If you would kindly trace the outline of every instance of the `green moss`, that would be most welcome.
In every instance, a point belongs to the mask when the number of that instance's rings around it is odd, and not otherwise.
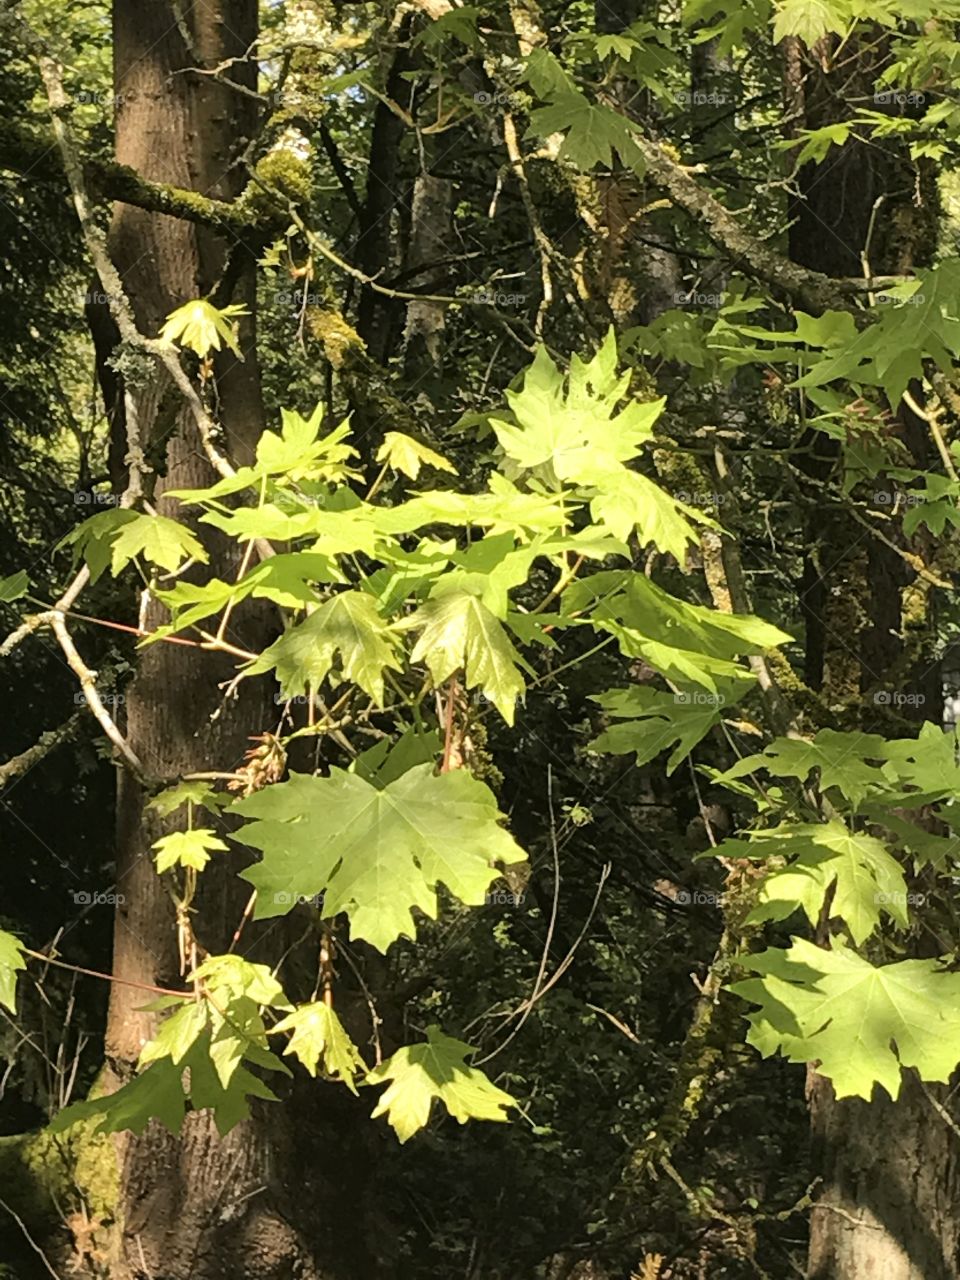
[[[32,1235],[41,1240],[62,1232],[63,1222],[76,1213],[95,1225],[93,1243],[98,1249],[107,1247],[107,1231],[116,1218],[120,1192],[119,1168],[113,1138],[92,1133],[96,1120],[80,1123],[64,1134],[52,1135],[46,1130],[28,1134],[0,1137],[0,1181],[5,1201],[20,1216]]]
[[[264,186],[279,193],[296,205],[308,205],[311,199],[312,187],[309,162],[282,148],[266,154],[257,164],[255,170],[256,177]],[[246,200],[256,202],[256,198],[252,190]]]

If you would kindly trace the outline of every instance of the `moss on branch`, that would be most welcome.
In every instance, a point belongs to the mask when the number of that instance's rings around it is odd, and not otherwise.
[[[264,202],[262,196],[254,202],[245,195],[234,201],[219,200],[194,191],[148,180],[129,167],[106,159],[88,159],[84,165],[86,180],[105,198],[238,235],[251,234],[267,238],[285,228],[283,211]],[[36,181],[67,185],[52,132],[25,129],[14,122],[0,122],[0,167]]]

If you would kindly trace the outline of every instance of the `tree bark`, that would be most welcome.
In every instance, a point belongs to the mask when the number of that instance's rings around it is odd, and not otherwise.
[[[316,1261],[330,1232],[331,1188],[298,1164],[304,1156],[288,1113],[277,1106],[268,1120],[256,1113],[221,1140],[209,1112],[189,1113],[178,1139],[153,1122],[143,1134],[119,1137],[120,1201],[110,1274],[116,1279],[201,1280],[242,1275],[253,1280],[325,1280],[337,1273]],[[244,185],[243,152],[256,124],[254,100],[232,88],[230,79],[254,87],[257,67],[245,57],[256,36],[257,0],[209,0],[195,6],[170,0],[114,0],[114,37],[118,159],[151,179],[227,200]],[[127,736],[150,778],[173,781],[189,771],[238,766],[250,736],[269,726],[264,696],[253,686],[225,702],[217,686],[232,674],[232,663],[173,645],[159,644],[144,651],[127,695]],[[126,983],[180,985],[174,909],[152,862],[151,843],[177,820],[160,820],[145,810],[145,793],[134,778],[122,775],[118,794],[117,861],[118,906],[114,943],[114,973]],[[172,308],[212,291],[234,246],[206,228],[122,204],[113,217],[110,248],[143,333],[153,335]],[[193,425],[170,387],[161,382],[131,387],[157,472],[152,499],[161,514],[180,514],[167,489],[208,485],[214,478]],[[264,422],[252,318],[242,329],[243,362],[228,354],[215,362],[216,395],[228,453],[239,463],[249,460]],[[154,1033],[156,1015],[142,1011],[147,998],[136,987],[112,984],[105,1052],[114,1083],[129,1079],[144,1041]],[[210,952],[225,951],[243,908],[234,853],[203,879],[194,928]],[[211,560],[206,572],[224,577],[237,572],[237,549],[204,533]],[[251,648],[262,644],[263,616],[238,613],[229,639]],[[255,309],[254,259],[243,247],[233,298]],[[224,64],[236,58],[223,80],[187,71]],[[165,619],[157,603],[147,602],[147,627]]]

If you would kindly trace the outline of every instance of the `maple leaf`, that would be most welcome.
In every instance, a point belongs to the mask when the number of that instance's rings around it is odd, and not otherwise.
[[[138,556],[170,572],[176,571],[187,558],[206,563],[209,556],[193,532],[170,518],[137,512],[122,507],[93,515],[63,538],[60,545],[72,545],[90,568],[91,581],[97,580],[108,566],[116,577],[127,564]]]
[[[777,777],[793,777],[805,782],[814,770],[818,770],[820,787],[825,790],[835,787],[857,808],[872,788],[887,788],[888,780],[881,767],[887,742],[878,735],[859,733],[845,733],[823,728],[812,740],[780,738],[774,740],[762,753],[744,758],[716,780],[720,782],[736,779],[761,768]]]
[[[609,691],[590,697],[610,716],[621,722],[611,725],[589,744],[589,750],[614,754],[636,753],[637,766],[645,764],[669,748],[673,748],[665,770],[669,777],[693,749],[721,719],[720,707],[726,698],[699,697],[689,692],[676,694],[665,693],[645,686]]]
[[[740,961],[759,976],[732,984],[731,990],[760,1008],[748,1017],[751,1027],[748,1039],[765,1057],[778,1051],[791,1062],[814,1062],[818,1073],[831,1079],[837,1097],[859,1096],[869,1101],[875,1084],[881,1085],[895,1101],[899,1093],[902,1067],[914,1067],[924,1081],[947,1082],[960,1061],[960,973],[950,972],[935,960],[916,959],[875,967],[834,938],[831,951],[795,938],[788,951],[772,949]]]
[[[259,890],[255,908],[258,918],[285,914],[300,897],[312,898],[322,893],[325,916],[345,912],[350,918],[351,937],[363,938],[383,952],[400,934],[415,937],[414,906],[431,918],[437,917],[436,885],[441,882],[463,903],[480,906],[491,882],[499,875],[495,865],[522,861],[526,856],[504,829],[493,792],[463,769],[435,775],[432,764],[425,762],[380,788],[363,777],[334,768],[327,778],[300,775],[241,801],[233,810],[248,820],[234,838],[263,852],[263,860],[241,874]]]
[[[508,1109],[517,1104],[511,1096],[497,1087],[478,1069],[467,1065],[466,1056],[474,1051],[469,1045],[446,1036],[435,1025],[427,1029],[428,1043],[404,1047],[367,1075],[367,1084],[378,1084],[391,1081],[372,1114],[373,1119],[385,1113],[402,1144],[427,1124],[433,1100],[439,1100],[453,1117],[462,1124],[471,1119],[505,1122]]]
[[[580,90],[568,89],[557,94],[551,103],[531,112],[528,136],[548,137],[561,131],[565,135],[558,157],[568,159],[580,169],[588,172],[598,165],[608,170],[613,166],[615,154],[628,167],[636,168],[642,162],[642,154],[633,136],[633,125],[627,118],[610,107],[594,104]]]
[[[176,309],[168,315],[159,335],[162,342],[172,345],[178,342],[204,358],[211,350],[219,351],[224,344],[240,357],[240,351],[233,319],[250,314],[243,304],[231,304],[223,308],[217,308],[204,299],[196,299]]]
[[[345,680],[358,685],[381,706],[383,702],[385,668],[400,670],[396,655],[397,640],[377,611],[376,601],[370,596],[357,590],[335,594],[305,620],[292,628],[266,649],[245,670],[252,675],[274,670],[286,698],[305,694],[308,687],[317,690],[327,676],[338,654]]]
[[[789,867],[769,873],[759,891],[758,904],[747,919],[753,921],[785,919],[800,907],[812,925],[818,922],[829,890],[833,887],[828,918],[844,920],[854,941],[859,944],[879,926],[881,910],[901,926],[909,925],[907,886],[902,869],[880,840],[865,834],[851,832],[839,818],[823,824],[787,824],[774,829],[750,833],[747,842],[737,841],[738,849],[753,857],[775,855],[790,859]],[[721,854],[727,846],[721,844],[716,853]]]
[[[399,432],[387,432],[376,456],[377,461],[383,462],[413,479],[417,479],[423,464],[451,473],[456,474],[457,469],[448,459],[411,437]]]
[[[285,1054],[294,1054],[312,1076],[316,1076],[319,1064],[326,1074],[342,1081],[354,1094],[358,1093],[353,1079],[359,1071],[366,1071],[366,1066],[357,1048],[347,1034],[333,1009],[322,1002],[315,1001],[298,1007],[270,1030],[270,1034],[292,1032]]]
[[[428,600],[411,616],[394,625],[396,629],[420,630],[421,634],[411,655],[411,663],[425,662],[437,687],[462,668],[467,688],[480,687],[508,724],[513,725],[517,700],[526,688],[518,667],[521,660],[503,626],[478,596],[462,590],[451,590],[437,598]]]
[[[212,852],[227,851],[229,847],[218,838],[213,830],[205,828],[197,828],[190,830],[173,832],[160,838],[152,846],[156,853],[156,865],[158,873],[162,873],[177,865],[202,871],[209,861]]]
[[[17,973],[26,967],[23,951],[23,944],[13,935],[0,929],[0,1005],[4,1006],[12,1013],[16,1012],[15,1004]]]

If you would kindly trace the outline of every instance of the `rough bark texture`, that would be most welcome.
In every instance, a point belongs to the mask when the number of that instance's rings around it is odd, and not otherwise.
[[[813,1209],[808,1277],[813,1280],[954,1280],[958,1273],[960,1226],[956,1212],[960,1183],[957,1142],[915,1079],[906,1078],[900,1099],[893,1104],[885,1093],[868,1102],[848,1099],[838,1103],[820,1078],[810,1094],[817,1161],[826,1189]]]
[[[245,1275],[252,1280],[278,1280],[282,1277],[323,1278],[337,1274],[314,1261],[329,1243],[332,1188],[308,1174],[285,1110],[278,1107],[269,1116],[255,1115],[221,1140],[208,1113],[190,1114],[179,1139],[154,1124],[141,1136],[125,1135],[118,1141],[121,1169],[119,1223],[109,1273],[118,1280],[143,1276],[179,1280]],[[243,185],[242,153],[254,127],[252,100],[212,77],[175,73],[191,66],[214,66],[244,55],[256,36],[256,0],[179,5],[170,0],[117,0],[114,11],[118,159],[152,179],[229,200]],[[232,675],[232,663],[213,655],[198,664],[195,650],[160,644],[145,651],[127,695],[127,735],[151,778],[173,780],[188,771],[239,765],[250,735],[271,727],[262,695],[252,688],[224,705],[218,684]],[[171,308],[212,290],[233,247],[203,228],[128,206],[119,206],[113,221],[110,246],[143,332],[153,334]],[[170,826],[144,812],[144,791],[125,775],[118,796],[117,883],[123,898],[115,922],[114,973],[128,981],[167,985],[180,982],[173,907],[152,863],[150,844]],[[191,421],[167,386],[134,387],[145,432],[151,432],[157,471],[154,499],[162,514],[177,510],[165,490],[211,483],[213,478]],[[252,324],[241,335],[247,358],[242,364],[229,356],[216,364],[218,406],[227,449],[238,462],[248,459],[263,424]],[[209,951],[225,950],[243,907],[233,854],[224,857],[222,875],[204,876],[194,928]],[[140,1010],[144,995],[132,986],[113,985],[107,1033],[107,1059],[117,1081],[128,1077],[155,1017]],[[261,644],[263,617],[239,614],[228,638],[241,645]],[[208,538],[211,574],[236,574],[237,549]],[[243,259],[233,300],[254,301],[253,258]],[[250,85],[256,82],[253,64],[238,61],[231,74]],[[150,604],[146,625],[162,621],[158,606]]]

